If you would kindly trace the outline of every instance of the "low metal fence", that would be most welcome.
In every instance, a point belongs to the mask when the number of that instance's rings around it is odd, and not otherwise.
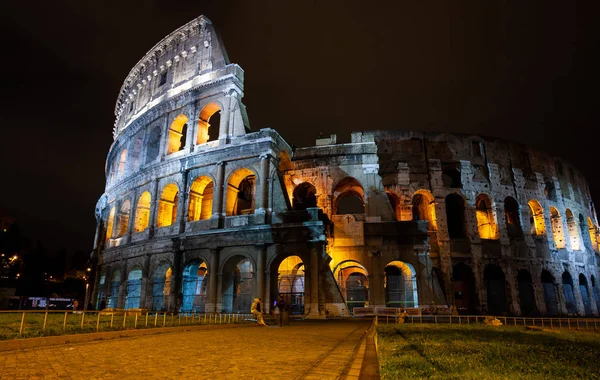
[[[0,311],[0,339],[11,339],[19,337],[29,337],[59,335],[86,332],[112,331],[130,329],[139,329],[163,327],[171,327],[191,325],[209,325],[253,323],[257,322],[252,314],[192,313],[115,310],[109,311],[38,311],[34,310],[20,311]],[[269,316],[265,315],[265,321],[270,322]]]
[[[575,318],[553,317],[516,317],[494,316],[460,315],[422,315],[420,316],[375,316],[375,323],[378,324],[398,323],[402,318],[404,323],[433,324],[483,324],[486,318],[497,318],[503,325],[510,326],[531,326],[554,329],[568,329],[591,330],[599,331],[600,327],[600,318]]]

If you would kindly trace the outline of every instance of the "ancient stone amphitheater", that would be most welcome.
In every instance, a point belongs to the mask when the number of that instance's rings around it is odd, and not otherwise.
[[[244,70],[231,62],[211,22],[202,15],[167,36],[148,52],[129,73],[118,97],[113,138],[106,165],[106,188],[95,209],[98,222],[94,253],[96,273],[93,299],[97,306],[104,297],[109,307],[192,312],[248,312],[252,298],[261,296],[267,309],[280,294],[290,303],[292,313],[314,318],[351,314],[355,306],[415,307],[454,306],[460,313],[506,315],[599,315],[597,219],[586,181],[579,171],[561,159],[511,142],[458,134],[397,131],[351,133],[351,143],[338,144],[334,135],[316,140],[315,147],[291,148],[274,129],[251,130],[243,100]]]

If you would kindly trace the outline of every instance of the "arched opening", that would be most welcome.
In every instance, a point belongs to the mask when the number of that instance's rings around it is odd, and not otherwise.
[[[532,279],[531,274],[526,270],[523,269],[518,272],[517,279],[519,295],[519,302],[522,316],[526,316],[533,315],[537,313],[537,309],[536,305]]]
[[[213,197],[214,183],[208,176],[202,176],[195,179],[190,188],[189,198],[188,221],[206,220],[210,218],[212,214]]]
[[[589,237],[592,249],[595,251],[598,250],[598,245],[595,226],[592,221],[593,220],[589,217],[588,216],[587,221],[587,222]]]
[[[585,315],[590,316],[588,315],[592,315],[591,302],[587,281],[586,277],[582,274],[580,274],[579,277],[579,285],[582,298],[582,300],[584,307]]]
[[[565,241],[563,228],[562,219],[557,209],[553,206],[551,206],[550,209],[551,223],[554,241],[557,249],[562,249],[566,247],[566,243]]]
[[[148,227],[149,223],[150,211],[151,197],[150,192],[146,191],[139,197],[136,209],[136,218],[134,228],[134,232],[142,232]]]
[[[355,307],[364,307],[366,302],[369,300],[369,287],[368,274],[366,268],[356,261],[349,260],[341,262],[335,267],[333,272],[347,305],[349,312],[352,312]]]
[[[555,282],[554,278],[548,270],[543,270],[541,276],[541,280],[543,288],[545,305],[546,307],[546,314],[552,316],[558,314],[558,301]]]
[[[484,280],[486,287],[487,294],[488,314],[493,315],[503,315],[507,310],[507,306],[505,282],[505,274],[499,266],[493,264],[489,264],[485,267],[484,274]]]
[[[107,224],[105,240],[107,241],[112,237],[115,215],[115,206],[112,206],[109,213]]]
[[[312,184],[307,182],[303,182],[296,187],[293,192],[293,197],[292,204],[294,210],[305,210],[308,208],[317,207],[316,188]]]
[[[437,231],[437,223],[434,204],[434,199],[433,195],[429,192],[424,190],[420,190],[412,197],[412,212],[413,220],[424,220],[428,221],[428,231]]]
[[[160,147],[161,131],[159,126],[153,128],[148,136],[146,144],[146,164],[155,161],[158,157],[160,151]]]
[[[464,216],[464,200],[461,195],[455,194],[450,194],[445,197],[446,211],[448,233],[450,238],[463,238],[467,235],[465,233]]]
[[[339,181],[334,190],[334,213],[338,215],[351,214],[365,214],[364,195],[363,186],[354,178],[349,177]]]
[[[125,172],[127,155],[127,149],[123,149],[120,154],[119,157],[118,165],[117,170],[117,180],[121,179],[123,176]]]
[[[255,204],[255,188],[256,176],[252,171],[246,168],[236,170],[230,177],[228,184],[226,203],[226,215],[228,216],[252,214],[254,212]]]
[[[410,264],[400,261],[393,261],[385,266],[385,277],[384,282],[386,306],[391,307],[409,308],[418,307],[418,298],[416,278],[416,273]]]
[[[130,163],[129,165],[131,173],[134,173],[138,171],[140,166],[141,155],[143,143],[142,142],[142,138],[138,137],[132,142],[130,152],[130,160],[129,158]]]
[[[577,230],[577,224],[574,217],[573,213],[570,209],[566,209],[565,213],[567,221],[568,232],[572,250],[581,250],[578,228]]]
[[[504,208],[505,218],[507,229],[507,233],[510,238],[517,238],[522,236],[522,229],[520,220],[519,205],[515,199],[511,197],[506,197],[504,201]]]
[[[205,307],[208,279],[208,270],[205,262],[198,260],[194,260],[186,265],[183,272],[182,285],[182,290],[183,298],[181,308],[181,312],[194,313],[201,313],[205,312]]]
[[[124,236],[127,232],[129,223],[130,209],[130,200],[125,200],[122,204],[120,208],[118,217],[117,236],[119,237]]]
[[[304,314],[305,277],[304,264],[299,256],[289,256],[282,261],[278,268],[278,276],[277,283],[278,295],[284,299],[287,305],[289,305],[291,314],[301,315]]]
[[[220,122],[221,116],[220,107],[215,103],[209,103],[204,107],[200,113],[198,123],[197,139],[196,144],[203,144],[207,142],[217,140],[219,136]]]
[[[474,314],[476,310],[476,306],[477,300],[475,292],[475,278],[471,267],[463,263],[459,263],[454,266],[452,276],[452,282],[455,306],[459,314]]]
[[[598,315],[599,314],[600,316],[600,293],[598,289],[598,285],[597,285],[595,277],[592,274],[591,279],[592,291],[596,305]]]
[[[166,185],[163,189],[159,203],[158,208],[157,227],[163,227],[172,225],[176,221],[178,202],[178,188],[176,184],[172,183]]]
[[[490,198],[484,194],[479,194],[476,199],[476,216],[478,227],[478,232],[481,239],[490,239],[494,240],[499,238],[497,226]]]
[[[186,144],[187,127],[188,117],[180,113],[173,121],[170,126],[169,131],[167,154],[171,154],[180,151],[184,149]]]
[[[105,297],[104,287],[106,279],[106,272],[102,271],[99,278],[98,284],[98,288],[96,302],[96,310],[101,310],[100,306]],[[106,307],[106,302],[105,305]]]
[[[153,278],[152,293],[153,299],[152,310],[157,311],[163,311],[172,310],[171,303],[171,281],[172,271],[168,263],[164,263],[155,270]]]
[[[227,261],[223,268],[222,286],[222,311],[226,313],[240,312],[241,313],[248,313],[252,304],[254,285],[254,270],[252,262],[249,259],[242,256],[234,256]]]
[[[115,269],[112,273],[109,291],[108,306],[110,308],[116,308],[118,304],[119,291],[121,280],[121,273],[120,269]]]
[[[546,232],[544,219],[543,210],[540,204],[537,200],[530,200],[528,203],[530,210],[531,214],[530,218],[531,228],[530,234],[534,236],[545,236]]]
[[[127,283],[127,294],[125,304],[125,309],[134,309],[139,308],[140,302],[142,282],[142,269],[137,268],[130,271],[128,276]]]
[[[576,309],[576,304],[574,294],[573,285],[573,281],[571,276],[569,272],[565,271],[562,275],[563,291],[565,299],[565,304],[568,314],[575,314],[577,310]]]

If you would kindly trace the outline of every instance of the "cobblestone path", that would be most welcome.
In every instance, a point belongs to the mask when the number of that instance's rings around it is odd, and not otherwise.
[[[0,379],[24,379],[37,378],[60,379],[141,379],[179,379],[183,378],[200,379],[337,379],[346,366],[369,323],[364,321],[297,321],[290,326],[261,328],[252,327],[212,330],[197,330],[91,342],[0,352]]]

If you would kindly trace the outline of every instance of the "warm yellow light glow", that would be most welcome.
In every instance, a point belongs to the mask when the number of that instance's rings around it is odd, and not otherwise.
[[[108,220],[107,225],[106,232],[106,236],[105,238],[107,242],[112,236],[113,228],[115,213],[115,207],[113,206],[110,211]]]
[[[181,114],[176,117],[171,124],[169,131],[168,149],[167,154],[169,154],[180,151],[184,148],[186,128],[183,127],[187,124],[188,120],[187,116]]]
[[[544,236],[546,233],[545,223],[544,221],[543,210],[541,206],[538,201],[534,200],[530,200],[528,203],[529,207],[530,207],[531,217],[530,221],[532,226],[531,234],[537,236]]]
[[[481,239],[498,239],[499,235],[492,207],[491,206],[491,202],[488,196],[481,193],[476,199],[476,215],[478,227],[478,232]]]
[[[120,210],[119,210],[117,230],[117,236],[119,237],[123,236],[127,233],[129,221],[130,211],[130,200],[125,200],[122,204]]]
[[[246,168],[242,168],[235,171],[229,178],[226,201],[226,216],[245,214],[253,212],[254,208],[254,188],[255,176],[253,172]]]
[[[188,215],[188,221],[192,221],[209,219],[212,213],[213,190],[214,186],[212,180],[206,176],[202,176],[195,179],[190,188]]]
[[[140,197],[137,204],[136,213],[136,218],[134,228],[134,232],[141,232],[147,228],[149,224],[150,207],[151,197],[150,193],[146,190]]]
[[[430,231],[437,231],[437,219],[435,209],[435,199],[432,194],[427,190],[421,189],[416,191],[413,197],[412,204],[413,202],[412,220],[427,220],[429,224],[427,229]],[[417,214],[415,217],[415,213]]]
[[[204,107],[200,113],[198,122],[197,139],[196,144],[203,144],[209,141],[209,129],[212,125],[209,122],[210,118],[218,111],[220,111],[220,107],[215,103],[210,103]],[[219,128],[218,124],[217,126],[213,126],[215,128]]]
[[[177,184],[171,183],[166,185],[163,189],[161,197],[159,201],[157,224],[158,227],[163,227],[172,225],[175,222],[177,213],[178,193],[178,189]]]
[[[587,220],[588,228],[590,239],[592,245],[592,249],[596,251],[597,249],[598,251],[597,234],[596,229],[597,231],[597,229],[590,218],[588,216]]]

